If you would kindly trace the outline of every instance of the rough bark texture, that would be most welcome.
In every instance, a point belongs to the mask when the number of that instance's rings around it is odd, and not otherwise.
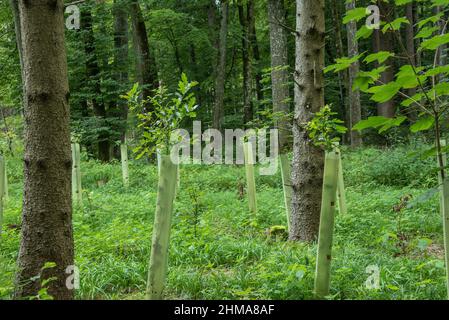
[[[285,18],[286,14],[283,0],[268,0],[268,9],[270,32],[271,64],[273,113],[282,113],[286,115],[290,113],[290,106],[288,101],[290,97],[288,84],[289,80],[289,73],[286,67],[289,65],[288,58],[288,51],[287,32],[282,26],[286,24]],[[291,140],[291,123],[288,118],[284,118],[276,124],[279,131],[279,139],[280,153],[283,154],[289,151],[289,140]]]
[[[393,52],[393,43],[394,39],[390,31],[385,33],[385,34],[379,30],[375,29],[374,32],[374,52],[384,51]],[[396,113],[394,99],[383,103],[379,103],[377,108],[379,116],[383,116],[389,118],[393,118]],[[384,64],[390,67],[386,71],[381,74],[380,81],[383,83],[389,83],[394,80],[394,66],[392,62],[392,59],[388,59]],[[377,4],[380,9],[381,21],[391,21],[391,17],[392,9],[389,4],[379,0]]]
[[[30,278],[40,274],[42,268],[46,262],[56,262],[56,267],[44,271],[41,279],[47,279],[54,276],[58,278],[48,284],[48,292],[56,299],[73,299],[73,292],[66,287],[66,268],[74,263],[74,250],[72,230],[71,187],[71,157],[69,115],[67,67],[64,39],[63,0],[19,0],[22,34],[25,83],[25,147],[24,192],[21,245],[19,255],[15,294],[15,298],[24,298],[37,295],[41,286],[39,280],[30,282]]]
[[[260,103],[264,99],[262,83],[261,62],[261,58],[256,29],[256,21],[255,14],[256,12],[254,0],[249,0],[247,4],[249,29],[250,35],[249,34],[254,61],[253,62],[253,66],[255,70],[255,83],[256,89],[257,99]]]
[[[294,154],[292,170],[292,210],[290,240],[298,240],[307,242],[316,240],[319,226],[321,202],[321,194],[324,160],[324,152],[313,145],[303,125],[312,119],[314,113],[324,106],[324,77],[323,73],[324,63],[325,31],[324,0],[297,0],[296,25],[295,101],[295,117],[293,127],[294,146],[293,150]]]
[[[146,27],[139,1],[133,1],[131,4],[131,18],[133,31],[134,47],[137,58],[137,62],[136,66],[137,70],[137,75],[139,83],[143,88],[142,92],[143,98],[150,96],[152,90],[158,87],[158,80],[155,61],[150,49]]]
[[[114,3],[114,34],[115,56],[115,78],[120,90],[120,85],[128,83],[128,21],[127,6],[123,1],[115,0]],[[126,123],[128,116],[128,109],[127,105],[123,99],[118,99],[117,103],[121,119]],[[121,140],[123,144],[126,139],[126,124],[121,133]]]
[[[349,109],[349,119],[350,117],[349,126],[350,141],[352,147],[358,147],[362,145],[362,137],[360,132],[352,130],[352,129],[357,123],[361,121],[361,106],[360,91],[358,90],[354,91],[352,88],[356,77],[360,69],[359,61],[353,63],[349,69],[348,85]],[[347,25],[348,53],[349,57],[355,56],[359,54],[358,42],[356,38],[357,27],[357,23],[354,21],[350,21]],[[353,1],[346,3],[346,7],[347,11],[351,10],[355,8],[355,1]]]
[[[223,1],[221,5],[222,16],[221,21],[220,34],[218,55],[219,55],[217,68],[216,70],[215,93],[215,100],[213,112],[213,127],[218,130],[222,130],[224,123],[224,96],[226,72],[226,60],[227,44],[228,22],[228,15],[229,5],[227,1]]]
[[[95,40],[93,28],[93,21],[92,14],[89,7],[81,10],[81,19],[82,27],[85,32],[84,43],[84,48],[86,55],[86,73],[94,113],[102,122],[106,118],[107,114],[106,107],[102,100],[100,101],[96,98],[102,96],[100,81],[101,74],[95,47]],[[98,139],[98,159],[104,162],[110,161],[111,152],[108,132],[100,132]]]
[[[243,109],[244,117],[243,121],[245,125],[253,120],[253,112],[252,89],[252,73],[251,58],[249,33],[250,34],[249,30],[248,15],[247,17],[248,11],[245,15],[245,10],[243,5],[240,0],[238,7],[239,18],[241,29],[242,44],[243,82]]]

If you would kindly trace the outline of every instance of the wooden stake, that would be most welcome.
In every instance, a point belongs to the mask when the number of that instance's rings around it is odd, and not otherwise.
[[[5,192],[4,188],[5,184],[5,161],[2,155],[0,155],[0,235],[2,234],[3,218],[4,197]]]
[[[244,150],[245,162],[245,166],[247,182],[248,202],[250,211],[255,214],[257,213],[256,187],[255,178],[255,174],[254,165],[255,163],[253,154],[252,143],[250,142],[246,142],[243,144]]]
[[[72,191],[73,197],[77,203],[78,205],[82,205],[82,186],[81,181],[80,158],[80,146],[78,143],[74,143],[73,145],[72,143],[72,159],[73,163],[72,170]]]
[[[178,166],[173,163],[169,155],[161,155],[159,180],[158,187],[157,203],[153,231],[152,246],[149,269],[147,288],[147,300],[161,300],[166,280],[168,264],[168,254],[172,216],[176,190]]]
[[[129,169],[128,152],[128,148],[126,143],[122,143],[120,147],[121,151],[121,155],[122,173],[124,186],[127,188],[129,185]]]
[[[290,219],[291,211],[292,194],[291,171],[291,164],[287,154],[282,154],[279,156],[281,171],[284,197],[284,201],[286,213],[286,217],[288,229],[288,233],[290,231],[291,217]]]
[[[329,294],[332,251],[335,214],[336,198],[338,179],[338,154],[335,152],[330,152],[326,154],[324,174],[322,200],[319,236],[315,281],[315,295],[319,298],[323,298]]]

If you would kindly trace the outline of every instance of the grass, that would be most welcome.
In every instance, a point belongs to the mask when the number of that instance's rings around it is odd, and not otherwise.
[[[206,167],[186,166],[181,168],[181,184],[175,206],[166,297],[172,299],[312,299],[316,246],[287,242],[269,238],[265,231],[274,225],[286,225],[280,175],[268,177],[257,177],[258,215],[254,216],[249,212],[246,198],[240,199],[239,186],[244,180],[244,168],[235,166],[214,166]],[[343,159],[347,189],[348,214],[337,216],[330,299],[446,299],[442,227],[436,193],[421,197],[437,184],[432,174],[425,174],[430,162],[410,158],[406,154],[415,147],[407,146],[389,150],[369,148],[354,152],[345,151]],[[156,198],[157,168],[137,162],[130,162],[130,187],[126,190],[122,185],[120,163],[106,165],[91,161],[82,161],[84,208],[74,208],[74,229],[76,249],[76,263],[81,273],[81,288],[77,292],[78,299],[143,299],[145,290]],[[17,229],[6,227],[0,243],[0,299],[11,298],[20,234]],[[19,225],[22,200],[22,164],[18,157],[9,160],[10,199],[6,206],[5,225]],[[367,289],[365,283],[370,275],[365,270],[372,265],[380,267],[380,289]],[[403,196],[409,194],[414,197],[409,206],[399,213],[393,210]]]

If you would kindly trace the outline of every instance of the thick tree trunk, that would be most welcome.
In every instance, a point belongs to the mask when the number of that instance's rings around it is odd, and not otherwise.
[[[309,137],[308,133],[304,128],[304,124],[310,121],[315,113],[319,111],[324,105],[324,77],[323,73],[324,63],[325,31],[324,0],[297,0],[296,48],[295,87],[295,117],[293,128],[294,145],[293,150],[292,186],[293,190],[292,197],[292,211],[290,235],[290,240],[298,240],[307,242],[317,240],[320,217],[322,181],[323,180],[324,154],[323,150],[315,147]]]
[[[384,51],[393,52],[393,37],[391,32],[384,33],[379,30],[374,30],[374,52]],[[392,118],[395,116],[396,112],[394,100],[391,100],[383,103],[379,103],[377,108],[379,116],[383,116],[388,118]],[[394,66],[391,59],[388,59],[384,64],[390,67],[386,71],[381,74],[380,81],[383,83],[389,83],[394,80]],[[391,5],[382,1],[378,0],[378,5],[380,9],[381,21],[391,21]]]
[[[238,7],[239,18],[241,29],[242,44],[243,82],[243,114],[244,118],[243,121],[245,125],[246,125],[253,120],[253,112],[252,89],[252,76],[251,57],[250,48],[249,29],[248,18],[245,14],[245,10],[243,5],[240,0]]]
[[[151,52],[148,39],[148,36],[141,8],[139,2],[135,0],[131,3],[131,18],[133,31],[134,47],[137,58],[136,70],[139,83],[143,88],[142,95],[144,99],[151,95],[151,91],[159,87],[155,60]]]
[[[358,90],[355,91],[352,89],[354,84],[355,79],[360,69],[360,65],[358,61],[352,65],[349,69],[348,89],[349,105],[349,119],[350,117],[349,126],[350,141],[352,147],[357,147],[361,146],[363,142],[362,137],[359,131],[355,131],[351,129],[361,120],[361,106],[360,91]],[[357,27],[357,23],[354,21],[350,21],[347,25],[348,53],[349,57],[353,57],[359,55],[358,42],[356,38]],[[355,8],[355,0],[346,3],[346,8],[348,11]]]
[[[115,78],[119,91],[124,85],[128,84],[128,21],[127,6],[123,1],[115,0],[114,3],[114,18],[115,22],[114,27],[115,61]],[[122,143],[125,143],[126,137],[126,122],[128,118],[128,109],[127,105],[123,99],[118,99],[117,104],[119,109],[119,113],[124,124],[121,134],[121,139]]]
[[[22,33],[23,54],[25,81],[25,119],[24,192],[21,245],[19,253],[15,295],[16,298],[24,298],[37,295],[41,287],[41,281],[53,277],[57,279],[48,283],[48,293],[56,299],[73,299],[73,292],[66,287],[66,268],[74,264],[74,249],[72,229],[71,184],[71,155],[69,115],[69,93],[66,57],[64,39],[63,0],[36,0],[30,1],[20,0],[19,4]],[[56,267],[44,270],[39,280],[29,280],[39,274],[46,262],[54,262]]]
[[[213,112],[213,127],[218,130],[223,130],[225,112],[224,111],[224,97],[226,74],[226,62],[227,44],[228,22],[228,14],[229,6],[228,1],[224,0],[221,5],[222,13],[220,32],[219,46],[218,55],[219,55],[217,68],[216,70],[215,93],[215,100]]]
[[[104,121],[107,116],[106,107],[103,102],[98,100],[102,95],[100,81],[101,74],[95,47],[95,39],[93,29],[93,20],[90,8],[86,8],[81,11],[82,19],[82,27],[85,32],[85,37],[84,42],[86,57],[86,64],[87,80],[89,84],[89,91],[91,91],[91,97],[94,113],[94,115],[100,119],[100,121]],[[98,159],[104,162],[110,161],[110,156],[111,154],[109,136],[107,132],[103,132],[99,134],[98,151]]]

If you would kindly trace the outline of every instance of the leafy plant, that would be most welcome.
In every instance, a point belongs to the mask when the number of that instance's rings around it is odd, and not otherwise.
[[[157,149],[161,150],[164,154],[169,154],[170,147],[173,142],[170,140],[172,132],[180,127],[183,121],[188,118],[195,118],[197,106],[196,99],[192,90],[198,83],[188,81],[187,76],[183,73],[179,82],[177,91],[172,93],[168,91],[167,87],[161,86],[155,91],[153,96],[143,100],[139,100],[139,85],[135,84],[129,92],[121,97],[128,101],[131,111],[135,112],[140,123],[138,126],[142,131],[142,137],[139,144],[134,151],[138,154],[137,159],[141,158],[145,155],[153,155]]]
[[[345,122],[333,117],[338,113],[332,112],[330,105],[325,105],[320,111],[315,114],[313,118],[306,126],[309,136],[313,141],[316,146],[324,148],[326,150],[332,150],[335,143],[340,141],[340,139],[337,135],[344,134],[348,129],[342,125]]]

